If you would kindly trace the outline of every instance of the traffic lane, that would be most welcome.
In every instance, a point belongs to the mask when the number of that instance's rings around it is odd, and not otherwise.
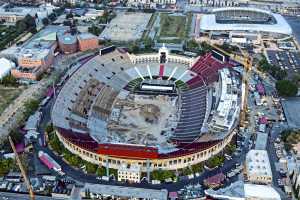
[[[47,153],[57,161],[61,166],[66,175],[72,178],[77,181],[84,183],[84,182],[95,183],[99,183],[107,185],[114,185],[134,187],[144,188],[159,189],[167,189],[170,191],[177,191],[189,184],[203,183],[203,180],[216,174],[221,172],[225,174],[229,172],[230,170],[234,168],[237,163],[241,164],[245,158],[245,153],[248,148],[243,148],[242,152],[239,156],[235,156],[230,160],[226,160],[223,166],[210,171],[206,170],[200,176],[193,179],[182,180],[175,183],[169,184],[164,183],[159,185],[154,185],[146,183],[135,184],[131,184],[113,181],[108,182],[104,181],[96,180],[97,175],[86,174],[79,169],[76,169],[70,166],[61,159],[61,157],[53,153],[50,149],[43,147],[39,146],[39,144],[35,142],[34,146],[37,153],[40,149]]]
[[[30,200],[30,198],[28,194],[13,193],[5,192],[0,192],[0,200]],[[38,200],[60,200],[63,198],[56,198],[47,196],[43,196],[35,195],[35,199]]]

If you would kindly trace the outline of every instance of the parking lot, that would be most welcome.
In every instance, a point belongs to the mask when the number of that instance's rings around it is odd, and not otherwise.
[[[300,98],[296,97],[292,98],[290,98],[282,100],[281,102],[283,107],[284,113],[288,123],[289,127],[294,128],[300,128]]]
[[[299,73],[300,71],[300,53],[298,52],[281,51],[273,50],[267,50],[267,58],[269,62],[273,65],[280,67],[282,69],[287,71],[288,73],[288,77],[291,78],[292,78],[295,73]]]

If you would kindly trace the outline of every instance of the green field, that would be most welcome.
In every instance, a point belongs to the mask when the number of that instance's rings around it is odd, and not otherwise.
[[[21,93],[23,89],[19,88],[9,88],[2,86],[0,86],[0,115],[8,105],[16,98],[17,98],[20,93]]]
[[[178,16],[172,15],[165,13],[161,13],[160,16],[160,32],[159,34],[160,38],[169,37],[185,38],[186,28],[186,16]]]
[[[20,35],[19,31],[18,33],[15,26],[8,26],[0,25],[0,50],[4,49],[7,44],[9,44],[9,42],[11,42]]]

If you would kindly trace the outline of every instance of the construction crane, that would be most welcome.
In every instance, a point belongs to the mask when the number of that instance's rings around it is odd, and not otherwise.
[[[17,152],[13,141],[9,135],[8,138],[13,151],[15,155],[16,160],[19,167],[22,175],[23,177],[28,190],[29,191],[30,199],[33,200],[35,199],[34,193],[31,185],[26,174],[26,172],[22,164]]]
[[[211,44],[211,45],[213,48],[227,56],[231,57],[229,58],[243,65],[244,67],[242,78],[242,99],[240,117],[240,127],[245,127],[246,125],[246,113],[248,112],[247,103],[248,98],[249,82],[251,72],[252,68],[252,57],[249,56],[248,52],[244,51],[240,46],[238,46],[240,51],[241,51],[242,55],[237,54],[233,53],[230,53],[222,49],[216,45],[215,44]]]

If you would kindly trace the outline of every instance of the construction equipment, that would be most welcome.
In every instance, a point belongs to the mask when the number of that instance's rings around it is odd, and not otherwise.
[[[20,169],[21,173],[23,177],[28,190],[29,191],[30,199],[33,200],[35,199],[34,193],[30,182],[27,177],[26,172],[22,164],[17,152],[13,141],[9,135],[8,138],[13,151],[14,152],[17,163]]]
[[[244,67],[242,78],[242,100],[241,104],[240,121],[240,127],[245,127],[246,125],[246,114],[248,111],[247,104],[248,96],[249,84],[249,80],[252,68],[252,59],[249,55],[248,52],[244,51],[240,46],[238,46],[242,54],[242,55],[231,53],[229,53],[214,44],[210,44],[213,48],[227,56],[231,57],[229,58],[243,65]]]

